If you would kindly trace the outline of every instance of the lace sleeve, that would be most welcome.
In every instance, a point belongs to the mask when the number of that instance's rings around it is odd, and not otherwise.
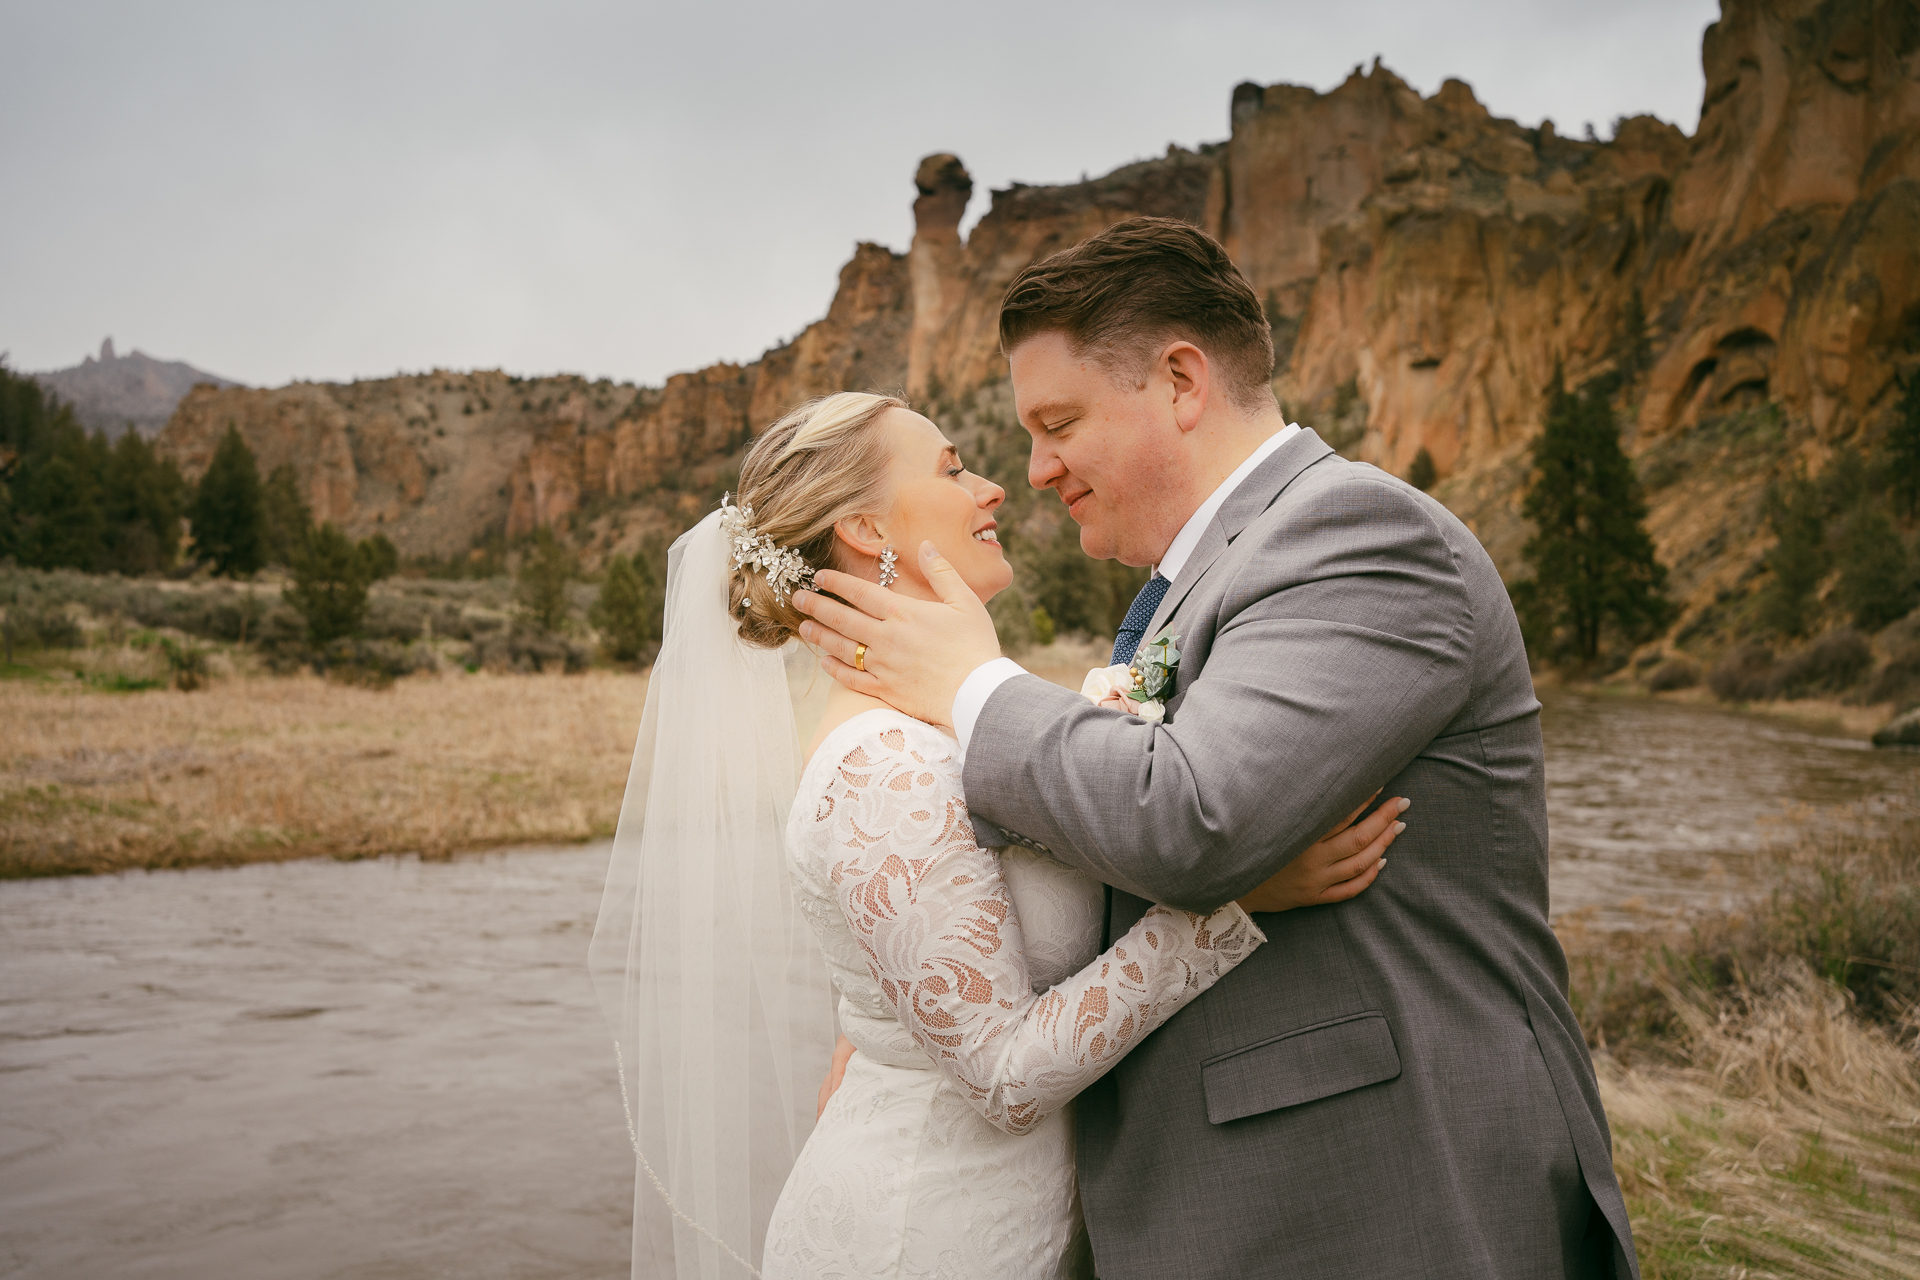
[[[834,895],[880,989],[913,1039],[988,1120],[1009,1133],[1021,1134],[1094,1082],[1138,1042],[1243,960],[1265,937],[1234,903],[1205,917],[1157,905],[1093,963],[1040,995],[1031,991],[1019,922],[996,856],[974,843],[951,742],[914,725],[865,733],[844,757],[814,820],[828,823],[837,849],[830,869]]]

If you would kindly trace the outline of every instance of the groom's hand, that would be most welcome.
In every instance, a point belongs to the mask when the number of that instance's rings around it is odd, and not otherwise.
[[[880,698],[892,706],[929,723],[951,728],[953,700],[965,678],[981,665],[1001,656],[997,635],[984,605],[929,540],[920,548],[920,567],[939,600],[922,602],[850,575],[830,570],[819,571],[814,580],[818,590],[795,592],[793,605],[812,619],[801,626],[802,639],[824,651],[823,668],[848,689]],[[863,661],[856,665],[861,644],[866,646]],[[822,593],[840,597],[846,605]]]

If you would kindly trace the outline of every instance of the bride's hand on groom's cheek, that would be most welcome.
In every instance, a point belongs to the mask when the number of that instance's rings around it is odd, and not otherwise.
[[[1362,822],[1353,821],[1367,806],[1363,805],[1331,832],[1298,856],[1281,871],[1237,902],[1247,912],[1279,912],[1297,907],[1340,902],[1358,895],[1373,883],[1383,869],[1385,851],[1407,824],[1397,819],[1411,805],[1411,800],[1396,797],[1382,804]]]
[[[811,619],[801,626],[801,639],[823,651],[823,668],[843,686],[870,695],[929,723],[951,727],[953,699],[967,676],[979,666],[1001,656],[998,639],[986,607],[930,541],[922,544],[920,567],[939,600],[920,600],[839,571],[821,570],[814,579],[817,590],[794,592],[793,603]]]

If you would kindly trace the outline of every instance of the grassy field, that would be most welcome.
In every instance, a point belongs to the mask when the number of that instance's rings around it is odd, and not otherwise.
[[[74,678],[0,680],[0,876],[17,877],[213,864],[316,855],[353,857],[414,850],[427,856],[512,843],[575,841],[612,834],[644,698],[645,677],[604,672],[574,676],[466,673],[412,676],[383,689],[355,687],[309,675],[217,678],[200,691],[107,692]]]

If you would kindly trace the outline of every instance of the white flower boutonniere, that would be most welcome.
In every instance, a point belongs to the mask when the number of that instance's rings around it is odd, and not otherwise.
[[[1090,670],[1080,692],[1096,705],[1108,706],[1156,723],[1164,720],[1166,700],[1173,690],[1179,661],[1176,634],[1164,633],[1160,638],[1140,648],[1131,664]]]
[[[1176,645],[1178,634],[1164,631],[1158,638],[1143,645],[1136,653],[1130,669],[1134,677],[1134,686],[1128,695],[1140,702],[1140,715],[1151,721],[1161,721],[1165,714],[1165,701],[1171,694],[1175,685],[1180,655]]]

